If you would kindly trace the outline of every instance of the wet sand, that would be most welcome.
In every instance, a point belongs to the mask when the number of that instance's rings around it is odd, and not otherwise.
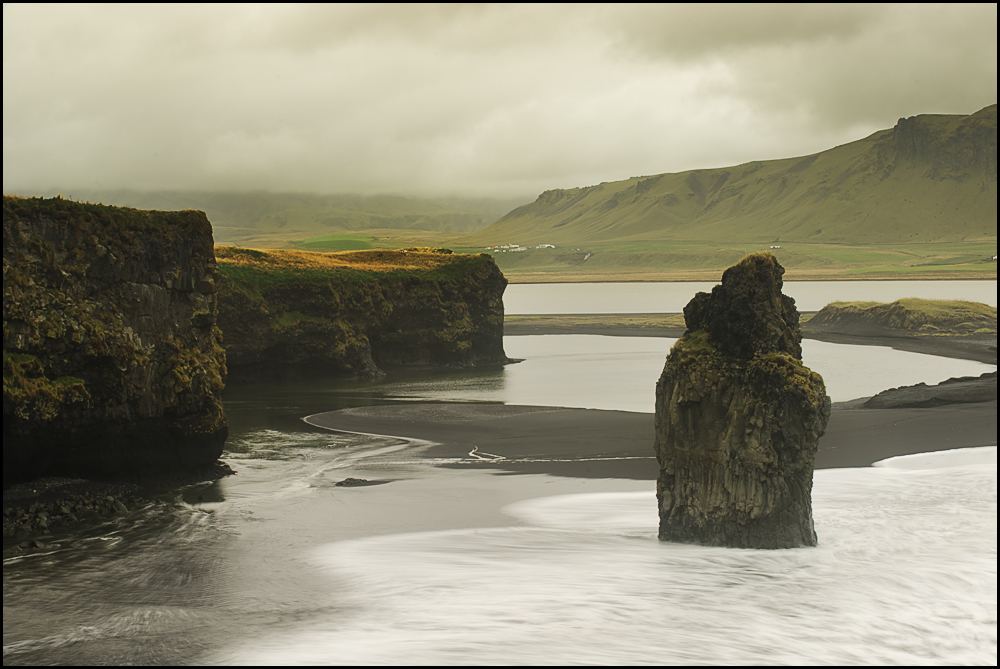
[[[309,417],[306,422],[327,429],[404,437],[435,442],[423,450],[422,457],[443,459],[439,466],[587,478],[620,478],[651,481],[657,477],[657,466],[653,451],[653,414],[601,410],[511,406],[496,404],[417,404],[365,407],[324,413]],[[863,467],[888,457],[948,449],[995,445],[997,430],[997,404],[995,399],[987,402],[920,409],[835,409],[817,453],[816,468]]]

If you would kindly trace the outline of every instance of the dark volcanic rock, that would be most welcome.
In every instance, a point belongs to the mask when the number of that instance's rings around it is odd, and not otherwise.
[[[929,386],[923,383],[914,385],[885,390],[864,402],[861,407],[867,409],[920,408],[960,404],[988,402],[997,400],[997,372],[989,372],[977,377],[966,377],[952,378],[935,385]]]
[[[4,197],[3,202],[3,460],[5,484],[45,475],[112,477],[166,473],[210,466],[219,457],[229,430],[220,399],[227,370],[215,323],[217,275],[210,224],[202,211],[168,212],[142,211],[66,201]]]
[[[812,470],[819,439],[824,433],[831,406],[821,377],[802,365],[798,316],[793,300],[781,293],[783,269],[771,254],[753,254],[727,270],[711,294],[698,293],[684,310],[688,331],[671,350],[656,389],[656,452],[660,467],[657,489],[661,540],[750,548],[781,548],[816,545],[811,509]]]

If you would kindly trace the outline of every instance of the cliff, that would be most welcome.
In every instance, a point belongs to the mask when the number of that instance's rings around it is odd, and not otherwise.
[[[204,213],[143,211],[53,199],[3,197],[3,448],[5,484],[44,475],[112,477],[193,469],[213,464],[221,453],[229,429],[220,399],[226,373],[225,357],[215,324],[217,275],[211,227]]]
[[[781,293],[783,269],[771,254],[753,254],[727,270],[711,294],[698,293],[683,310],[688,330],[671,350],[656,388],[655,449],[660,469],[657,485],[660,540],[749,548],[783,548],[817,544],[811,513],[812,470],[819,439],[824,433],[831,406],[821,377],[802,365],[798,316],[793,300]]]
[[[297,251],[269,251],[216,247],[220,273],[225,277],[220,293],[219,324],[225,338],[229,368],[235,378],[266,378],[317,375],[374,378],[382,375],[385,368],[401,365],[444,365],[461,367],[508,362],[503,350],[503,294],[507,281],[488,255],[458,255],[442,249],[412,249],[401,251],[358,251],[323,254]]]

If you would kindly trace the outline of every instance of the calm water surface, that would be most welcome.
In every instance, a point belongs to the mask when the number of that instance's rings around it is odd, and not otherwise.
[[[788,551],[726,550],[658,543],[655,506],[650,482],[489,474],[433,467],[403,441],[325,432],[300,421],[307,415],[349,406],[425,400],[489,401],[651,411],[652,390],[671,340],[651,338],[547,336],[506,338],[507,354],[526,360],[501,370],[411,375],[372,383],[310,383],[229,388],[225,399],[233,430],[225,457],[240,473],[221,481],[178,490],[120,520],[51,536],[43,550],[17,556],[4,544],[4,663],[248,663],[252,664],[345,663],[790,663],[989,664],[996,659],[996,448],[895,459],[883,467],[817,472],[813,502],[820,547]],[[996,367],[876,348],[805,341],[806,363],[824,375],[834,399],[851,399],[893,386],[985,371]],[[339,488],[333,484],[349,476],[394,481],[369,488]]]
[[[491,401],[512,404],[577,407],[653,413],[654,409],[654,388],[674,339],[651,337],[616,337],[593,335],[530,335],[504,338],[507,355],[524,361],[489,373],[457,373],[443,383],[440,377],[415,377],[370,385],[358,389],[363,396],[448,401]],[[975,376],[997,369],[994,365],[893,350],[886,347],[857,346],[806,340],[802,343],[804,363],[824,377],[828,393],[835,402],[873,395],[885,389],[923,382],[933,384],[957,376]]]

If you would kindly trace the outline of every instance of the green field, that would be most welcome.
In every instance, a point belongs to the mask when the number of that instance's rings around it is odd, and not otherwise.
[[[374,239],[368,236],[353,234],[331,234],[313,238],[296,244],[295,248],[302,250],[323,252],[357,250],[363,250],[375,248]]]
[[[772,250],[767,245],[741,244],[718,245],[711,242],[687,241],[647,241],[643,242],[600,242],[550,249],[530,249],[525,251],[492,253],[498,265],[511,282],[717,279],[723,270],[737,262],[748,253],[769,249],[786,269],[787,280],[827,279],[996,278],[996,262],[991,260],[996,251],[996,242],[968,242],[853,246],[837,244],[788,244]],[[483,252],[484,248],[456,247],[456,252]]]

